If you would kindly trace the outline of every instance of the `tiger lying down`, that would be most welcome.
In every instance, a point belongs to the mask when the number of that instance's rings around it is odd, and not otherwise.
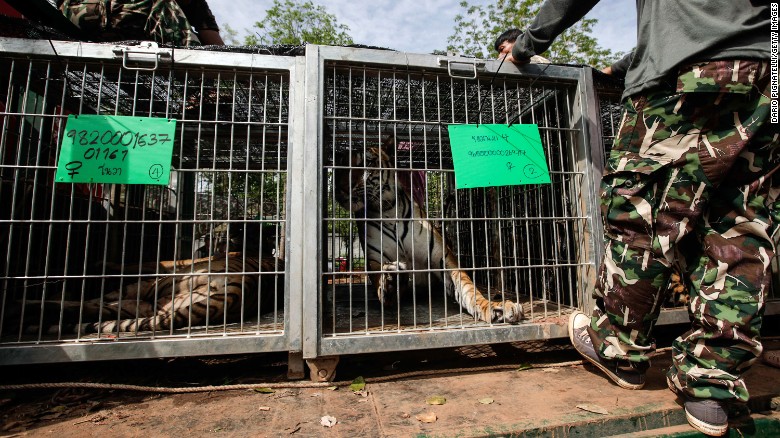
[[[257,315],[259,298],[265,311],[276,304],[275,294],[283,292],[284,261],[273,257],[254,258],[244,257],[237,253],[191,260],[163,261],[159,263],[146,263],[140,266],[126,267],[123,272],[147,274],[139,279],[125,279],[123,288],[105,294],[102,298],[81,301],[25,301],[23,331],[28,333],[45,332],[54,333],[61,328],[63,332],[96,333],[157,331],[206,325],[214,326],[241,321],[242,314]],[[21,306],[17,306],[11,318],[18,331]],[[264,276],[261,281],[257,272],[280,272],[280,274]],[[39,327],[40,311],[44,312],[43,327]]]
[[[397,295],[402,295],[408,276],[397,272],[407,270],[433,270],[432,275],[443,284],[447,293],[469,314],[482,321],[515,323],[523,317],[522,305],[508,300],[497,302],[488,300],[474,284],[468,274],[459,268],[457,259],[439,231],[426,217],[424,210],[410,195],[410,191],[399,182],[409,177],[409,172],[397,172],[390,156],[385,151],[391,152],[395,150],[394,138],[384,142],[383,147],[370,147],[352,152],[350,157],[338,157],[334,174],[335,198],[342,207],[352,212],[357,221],[361,243],[366,251],[366,270],[375,272],[368,274],[381,302],[385,305],[392,303]],[[428,276],[420,275],[414,277],[414,282],[425,281]]]

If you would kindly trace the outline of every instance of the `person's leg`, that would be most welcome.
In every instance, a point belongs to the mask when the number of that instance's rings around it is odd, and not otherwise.
[[[749,396],[741,376],[762,352],[759,334],[764,306],[764,296],[771,286],[771,262],[774,257],[773,233],[777,225],[774,206],[777,202],[779,187],[772,183],[779,179],[776,156],[780,151],[777,135],[779,126],[767,124],[747,140],[745,147],[726,178],[711,198],[710,204],[697,232],[702,242],[703,252],[690,268],[692,302],[689,309],[693,327],[674,342],[673,364],[668,375],[676,388],[690,397],[747,401]]]
[[[678,93],[663,95],[655,93],[635,101],[635,115],[621,131],[604,177],[603,210],[607,248],[599,283],[600,296],[588,330],[589,337],[601,360],[645,362],[653,344],[649,337],[678,242],[694,228],[702,247],[688,268],[694,299],[690,305],[693,329],[675,342],[674,364],[669,374],[669,387],[684,399],[688,422],[702,432],[720,436],[728,431],[727,399],[747,400],[748,394],[740,375],[762,350],[758,337],[764,293],[769,286],[768,269],[775,250],[771,236],[776,225],[779,186],[774,183],[780,162],[779,127],[769,123],[768,70],[765,62],[720,61],[692,66],[678,77]],[[572,339],[575,346],[587,344]]]
[[[674,112],[684,99],[674,93],[658,91],[629,99],[619,132],[607,163],[602,181],[601,202],[605,233],[605,254],[600,267],[596,290],[596,306],[591,316],[576,311],[570,317],[569,332],[573,345],[586,359],[600,369],[620,387],[639,390],[644,384],[644,375],[648,365],[648,355],[654,348],[650,334],[667,294],[675,245],[690,229],[686,226],[671,227],[668,231],[659,227],[657,222],[683,224],[694,223],[702,212],[699,208],[690,209],[694,179],[683,175],[687,164],[686,152],[696,145],[672,139],[684,126]],[[658,142],[666,142],[670,145],[664,153],[654,154],[647,151]],[[655,245],[658,231],[667,231],[665,245]]]
[[[668,386],[683,399],[687,419],[696,429],[710,435],[719,436],[728,432],[728,404],[734,400],[746,401],[750,398],[742,376],[761,352],[760,332],[765,294],[770,286],[770,268],[774,253],[772,233],[778,223],[772,213],[777,202],[777,159],[771,156],[777,154],[777,139],[751,135],[747,146],[724,182],[713,195],[697,233],[702,242],[703,253],[690,266],[690,287],[692,299],[689,311],[693,327],[674,342],[673,364],[667,375]],[[777,127],[771,127],[773,137],[777,135]]]
[[[653,349],[650,334],[665,294],[676,244],[697,225],[714,189],[723,182],[735,161],[768,116],[767,102],[757,102],[756,93],[730,93],[735,87],[722,87],[718,93],[718,83],[702,92],[684,93],[654,93],[631,100],[603,179],[602,207],[607,248],[600,272],[597,304],[588,333],[600,357],[606,360],[624,360],[641,363],[647,360],[647,353]],[[731,78],[751,82],[760,77],[758,63],[731,64],[716,64],[713,76]],[[763,173],[772,168],[773,152],[767,152],[764,163],[752,158],[748,167]],[[696,66],[692,71],[708,73],[707,66]],[[696,76],[695,83],[708,84],[708,78]],[[719,71],[724,67],[738,67],[726,75]]]
[[[701,202],[706,193],[700,189],[702,177],[694,171],[698,163],[690,164],[691,154],[698,147],[694,138],[679,134],[702,128],[691,124],[685,116],[697,110],[686,105],[686,98],[672,91],[656,92],[630,99],[627,103],[626,113],[608,161],[602,181],[602,216],[605,232],[605,255],[600,268],[596,294],[597,300],[588,332],[599,355],[603,359],[629,361],[636,365],[645,363],[654,347],[651,332],[667,294],[676,244],[690,231],[701,215]]]

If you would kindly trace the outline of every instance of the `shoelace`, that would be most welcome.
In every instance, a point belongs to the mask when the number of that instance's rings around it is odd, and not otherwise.
[[[586,327],[579,330],[578,329],[577,335],[580,340],[581,341],[586,344],[592,344],[592,342],[589,335]]]

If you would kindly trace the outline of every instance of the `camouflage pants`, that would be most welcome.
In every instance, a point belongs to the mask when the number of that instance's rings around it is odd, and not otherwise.
[[[201,45],[198,37],[192,30],[191,25],[182,9],[175,0],[65,0],[59,8],[67,18],[81,30],[88,39],[98,41],[147,40],[181,46]]]
[[[675,340],[670,378],[678,388],[695,397],[748,400],[748,393],[740,376],[763,350],[759,337],[765,296],[770,286],[770,262],[774,255],[773,234],[779,219],[780,167],[780,125],[769,124],[769,73],[767,61],[717,61],[689,66],[680,72],[676,90],[659,91],[631,97],[602,179],[602,213],[605,229],[606,249],[597,284],[596,303],[589,332],[601,357],[644,362],[654,347],[651,332],[666,296],[667,286],[673,265],[681,269],[691,293],[691,329]]]

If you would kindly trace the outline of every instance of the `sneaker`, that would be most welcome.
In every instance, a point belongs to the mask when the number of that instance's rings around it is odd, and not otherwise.
[[[645,371],[647,368],[647,364],[634,364],[627,361],[602,359],[597,353],[592,343],[587,329],[590,324],[590,317],[582,312],[576,311],[570,315],[568,328],[570,340],[577,351],[587,360],[600,369],[613,381],[620,387],[633,390],[640,389],[645,385]]]
[[[679,390],[667,376],[667,383],[670,389],[681,398],[683,402],[687,420],[693,428],[709,436],[722,436],[726,434],[728,430],[728,402],[721,400],[698,398],[691,397]]]

